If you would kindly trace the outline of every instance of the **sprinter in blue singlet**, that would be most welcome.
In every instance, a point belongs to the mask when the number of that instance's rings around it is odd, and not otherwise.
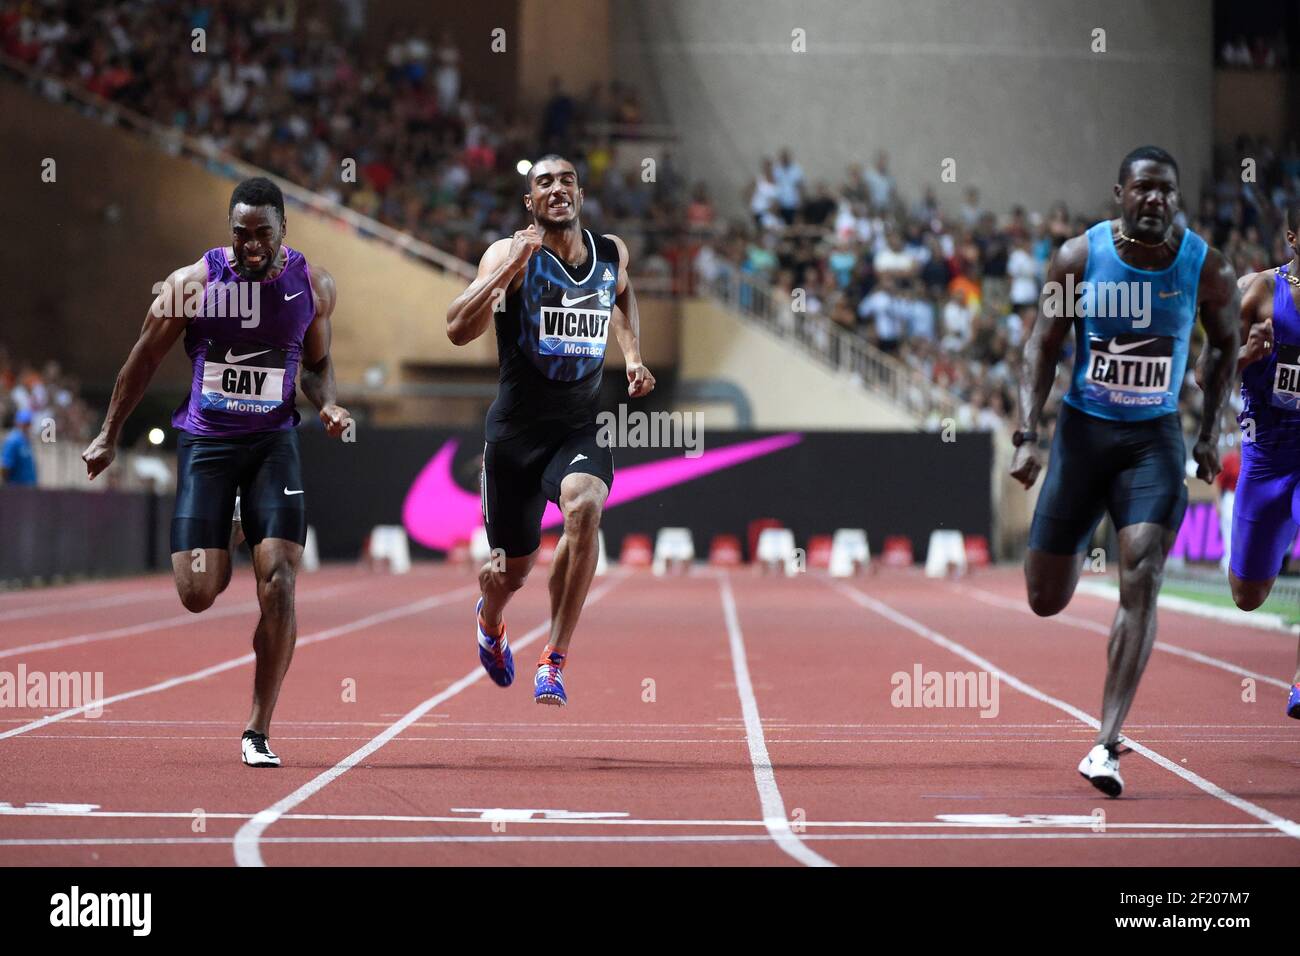
[[[1179,199],[1177,162],[1164,150],[1149,146],[1133,150],[1122,162],[1113,194],[1121,215],[1065,242],[1053,259],[1040,301],[1039,316],[1026,343],[1021,389],[1021,428],[1015,432],[1012,476],[1031,489],[1041,469],[1037,427],[1054,380],[1062,343],[1073,326],[1075,337],[1075,364],[1071,385],[1061,404],[1046,477],[1032,521],[1025,568],[1029,605],[1039,616],[1055,615],[1069,603],[1077,584],[1083,552],[1104,512],[1109,514],[1118,533],[1120,606],[1112,626],[1100,726],[1094,747],[1079,765],[1079,773],[1112,798],[1123,792],[1117,757],[1124,749],[1120,732],[1156,637],[1156,604],[1166,554],[1172,546],[1186,506],[1185,464],[1187,457],[1178,412],[1192,328],[1198,312],[1208,341],[1202,354],[1203,410],[1200,433],[1192,453],[1200,480],[1211,482],[1220,469],[1217,448],[1220,410],[1232,377],[1238,349],[1238,295],[1231,267],[1221,253],[1175,222]]]

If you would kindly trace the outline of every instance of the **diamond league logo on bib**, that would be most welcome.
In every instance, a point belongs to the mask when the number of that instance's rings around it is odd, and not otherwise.
[[[1171,337],[1125,334],[1112,337],[1090,336],[1086,386],[1087,395],[1095,400],[1113,405],[1142,406],[1162,405],[1169,393],[1174,341]]]
[[[1300,410],[1300,345],[1277,342],[1276,346],[1277,358],[1271,400],[1272,405],[1290,410]]]
[[[283,391],[287,352],[281,349],[234,345],[221,349],[214,346],[203,367],[202,403],[203,408],[240,414],[266,414],[283,405]]]
[[[566,289],[557,300],[541,306],[538,349],[542,355],[599,358],[605,354],[610,314],[609,293],[606,289],[592,291]]]

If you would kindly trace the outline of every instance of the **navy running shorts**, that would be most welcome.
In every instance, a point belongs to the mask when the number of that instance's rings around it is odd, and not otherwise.
[[[1116,530],[1138,523],[1154,523],[1176,531],[1181,524],[1187,501],[1186,449],[1177,413],[1135,422],[1107,420],[1085,413],[1062,401],[1052,445],[1050,461],[1031,525],[1029,548],[1062,556],[1084,551],[1104,513],[1109,513]]]
[[[176,503],[171,526],[171,552],[229,547],[235,498],[240,497],[242,527],[250,547],[269,537],[305,543],[307,523],[297,432],[291,429],[256,433],[233,437],[204,437],[181,432],[178,442]]]

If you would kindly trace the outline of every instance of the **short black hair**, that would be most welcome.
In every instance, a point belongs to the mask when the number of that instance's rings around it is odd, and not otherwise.
[[[564,156],[556,153],[549,153],[542,156],[532,163],[526,175],[527,186],[530,191],[533,185],[534,177],[533,171],[538,164],[546,161],[557,160],[568,163],[574,168],[575,178],[578,176],[576,164]]]
[[[1291,231],[1296,232],[1300,232],[1300,196],[1290,200],[1286,207],[1285,211],[1287,228]]]
[[[279,186],[268,178],[259,176],[243,180],[236,186],[231,195],[228,213],[232,213],[235,206],[242,203],[253,207],[264,206],[274,206],[283,224],[285,212],[283,195]]]
[[[1137,147],[1125,156],[1119,169],[1118,183],[1122,186],[1126,183],[1136,162],[1146,160],[1168,165],[1174,170],[1176,181],[1180,179],[1178,165],[1173,156],[1163,149],[1150,145]]]

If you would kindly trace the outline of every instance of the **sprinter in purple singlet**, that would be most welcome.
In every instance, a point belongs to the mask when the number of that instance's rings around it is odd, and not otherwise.
[[[1242,427],[1242,466],[1233,508],[1229,579],[1235,603],[1243,610],[1256,610],[1269,594],[1300,524],[1300,308],[1300,251],[1297,247],[1300,224],[1300,203],[1287,208],[1287,241],[1294,254],[1290,262],[1277,268],[1241,278],[1243,293],[1241,312],[1243,344],[1239,352],[1243,409],[1238,419]],[[1287,707],[1288,716],[1300,719],[1300,648]]]
[[[181,602],[194,613],[206,610],[231,581],[231,549],[240,538],[231,532],[238,497],[241,507],[238,530],[251,546],[261,616],[253,640],[256,662],[252,708],[241,743],[244,764],[257,767],[279,767],[280,759],[269,747],[269,724],[296,641],[295,579],[308,529],[296,431],[300,418],[295,406],[296,383],[317,409],[329,435],[340,438],[349,424],[348,412],[338,405],[330,350],[332,314],[337,296],[333,277],[321,267],[311,268],[302,253],[283,245],[286,224],[282,191],[269,179],[258,177],[239,183],[230,199],[231,246],[210,249],[199,261],[174,272],[158,290],[139,338],[119,374],[103,428],[82,455],[92,480],[112,463],[122,426],[138,403],[164,357],[182,334],[194,370],[189,393],[172,418],[178,432],[176,505],[171,527],[172,567]]]

